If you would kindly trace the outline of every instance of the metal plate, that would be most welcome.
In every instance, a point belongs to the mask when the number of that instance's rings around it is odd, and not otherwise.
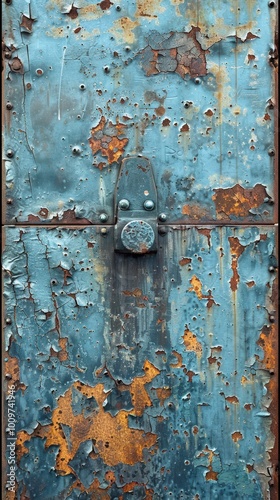
[[[236,228],[190,227],[176,226],[160,236],[157,254],[134,256],[114,253],[114,228],[109,226],[103,235],[100,227],[70,228],[6,228],[6,251],[4,256],[6,313],[6,345],[9,350],[6,359],[7,395],[15,388],[16,429],[8,422],[8,444],[16,445],[17,483],[15,496],[6,498],[67,499],[130,499],[234,499],[259,500],[269,498],[269,484],[274,471],[270,453],[274,443],[272,421],[276,393],[275,308],[274,229],[268,226]]]
[[[7,102],[4,157],[6,166],[7,204],[6,222],[11,223],[98,223],[100,214],[106,211],[109,216],[108,223],[113,223],[113,196],[120,160],[125,155],[141,154],[151,159],[159,195],[159,211],[167,213],[169,223],[197,223],[215,220],[224,222],[251,221],[268,222],[273,220],[273,145],[274,99],[273,76],[277,65],[274,38],[276,15],[275,2],[251,0],[210,1],[174,0],[122,0],[119,5],[108,0],[93,3],[88,0],[77,0],[73,3],[54,0],[40,1],[18,0],[3,3],[4,23],[5,98]],[[10,149],[15,153],[12,158],[7,154]]]

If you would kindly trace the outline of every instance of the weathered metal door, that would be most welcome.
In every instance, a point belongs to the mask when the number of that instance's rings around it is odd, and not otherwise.
[[[277,63],[274,41],[276,3],[268,0],[119,0],[77,0],[73,3],[61,0],[7,0],[3,2],[4,28],[5,139],[4,146],[6,193],[4,273],[5,277],[5,390],[6,464],[4,497],[8,499],[165,499],[212,500],[277,498],[276,390],[275,231],[274,160],[274,75]]]

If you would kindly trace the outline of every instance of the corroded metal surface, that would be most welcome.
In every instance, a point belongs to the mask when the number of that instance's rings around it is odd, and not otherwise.
[[[113,223],[113,196],[120,160],[125,155],[142,154],[152,161],[159,190],[159,211],[167,213],[169,222],[229,221],[273,221],[273,146],[274,96],[273,81],[277,63],[274,41],[276,7],[265,0],[195,1],[181,0],[121,1],[119,5],[108,0],[92,3],[88,0],[78,0],[74,3],[54,0],[38,1],[19,0],[4,3],[4,77],[7,82],[5,96],[7,102],[5,152],[7,192],[7,221],[37,223],[98,223],[100,214],[105,210],[111,214],[107,223]],[[10,149],[14,151],[12,159],[6,152]]]
[[[123,0],[119,1],[6,0],[3,5],[4,163],[6,189],[4,198],[5,250],[3,261],[5,284],[5,348],[4,361],[6,408],[4,419],[7,432],[3,497],[8,500],[41,499],[165,500],[169,498],[191,500],[277,500],[277,400],[276,221],[274,122],[274,81],[277,69],[277,52],[274,42],[277,3],[264,0]],[[151,227],[148,254],[137,228],[141,224]]]
[[[114,227],[108,227],[105,235],[97,227],[76,229],[8,228],[4,261],[6,280],[6,316],[11,320],[6,326],[6,340],[9,351],[6,369],[11,374],[8,383],[16,386],[17,428],[17,498],[95,498],[185,498],[244,498],[253,500],[268,498],[272,467],[269,453],[275,441],[271,431],[270,390],[275,382],[276,353],[275,349],[274,296],[275,272],[270,269],[275,245],[273,228],[261,227],[246,228],[174,227],[161,236],[158,253],[138,256],[118,254],[113,251]]]

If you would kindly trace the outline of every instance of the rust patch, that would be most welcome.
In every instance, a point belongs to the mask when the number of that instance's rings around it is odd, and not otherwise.
[[[88,219],[84,218],[77,218],[74,209],[68,209],[61,215],[56,214],[58,215],[53,216],[50,220],[50,222],[54,223],[79,224],[83,225],[84,224],[91,224],[91,223]],[[41,222],[41,218],[32,214],[28,214],[28,222],[31,223],[36,223]]]
[[[182,355],[176,351],[173,350],[172,353],[173,356],[177,358],[177,363],[170,363],[170,367],[174,368],[178,368],[182,367]]]
[[[206,228],[199,228],[201,229],[197,229],[198,233],[202,234],[207,237],[208,246],[210,249],[211,245],[211,233],[212,229]]]
[[[251,403],[246,403],[245,405],[244,403],[244,408],[248,411],[252,410],[253,404]]]
[[[164,387],[162,388],[157,388],[156,390],[157,396],[160,402],[160,406],[163,406],[165,400],[169,398],[171,396],[171,392],[172,392],[170,387]]]
[[[9,61],[9,66],[12,72],[23,74],[24,74],[24,67],[22,62],[18,57],[14,57],[10,63]]]
[[[253,281],[248,281],[250,282],[246,282],[246,284],[248,287],[249,288],[253,288],[251,287],[255,286],[255,282]]]
[[[107,465],[114,466],[120,463],[132,465],[143,460],[143,448],[151,448],[156,442],[157,438],[155,434],[136,429],[130,429],[128,425],[128,411],[120,410],[115,417],[104,410],[103,404],[107,396],[102,383],[92,387],[77,381],[58,400],[58,407],[53,411],[52,424],[47,435],[46,447],[54,445],[59,446],[59,452],[56,459],[56,468],[62,476],[73,473],[69,463],[75,455],[81,443],[91,439],[94,444],[94,453],[100,456]],[[142,386],[153,378],[158,370],[147,361],[144,368],[152,373],[141,377],[142,383],[137,383],[140,377],[133,382],[135,392],[134,399],[136,403],[135,414],[141,414],[148,400],[138,402],[138,398],[145,397],[146,390]],[[82,409],[81,414],[74,414],[72,406],[73,390],[80,392],[85,398],[90,399],[94,398],[98,406],[89,416],[85,416]],[[70,440],[70,446],[62,429],[65,424],[71,429]]]
[[[51,346],[50,351],[50,356],[56,357],[58,358],[60,362],[65,361],[68,359],[68,355],[67,350],[68,339],[66,338],[60,338],[58,342],[61,348],[59,351],[55,351]]]
[[[232,266],[233,275],[230,281],[230,285],[233,292],[237,290],[240,279],[238,272],[238,260],[240,256],[244,252],[245,248],[239,241],[237,237],[229,237],[230,249],[230,250],[232,258],[231,268]]]
[[[239,404],[239,399],[235,396],[229,396],[225,398],[226,400],[227,401],[232,404]]]
[[[35,19],[30,18],[24,15],[22,15],[20,27],[24,28],[24,31],[28,32],[26,33],[30,33],[32,32],[33,24],[35,20]]]
[[[109,164],[113,163],[118,161],[121,156],[124,152],[125,148],[128,143],[128,139],[124,137],[123,138],[126,125],[121,123],[113,124],[110,120],[108,123],[106,119],[103,115],[100,120],[99,124],[91,129],[91,137],[89,141],[90,146],[94,155],[100,151],[102,156],[107,157]]]
[[[197,33],[200,33],[200,28],[193,27],[189,32],[173,32],[162,34],[154,32],[149,39],[149,45],[140,52],[141,56],[141,61],[142,67],[147,76],[170,72],[179,74],[183,79],[188,73],[191,78],[207,75],[206,60],[206,55],[209,51],[203,49],[197,39]]]
[[[214,113],[210,108],[208,109],[203,113],[207,116],[210,117],[211,117],[215,114]]]
[[[28,434],[26,431],[22,430],[17,433],[16,448],[16,454],[18,463],[19,463],[21,459],[25,454],[29,453],[29,449],[25,446],[25,443],[29,442],[33,437],[45,438],[48,434],[50,430],[50,425],[43,426],[39,423],[37,427],[32,434]]]
[[[190,258],[182,258],[179,262],[180,266],[184,266],[192,262],[192,259]]]
[[[197,355],[198,358],[201,358],[202,354],[202,346],[200,342],[197,339],[196,335],[194,334],[189,330],[187,324],[186,327],[184,331],[184,335],[182,336],[186,350],[189,351],[194,351]]]
[[[169,120],[171,119],[165,118],[162,122],[162,126],[167,127],[165,126],[170,126],[171,121]]]
[[[188,124],[186,123],[180,128],[180,132],[189,132],[190,128]]]
[[[100,7],[103,11],[109,9],[113,3],[109,0],[102,0],[101,2],[96,5],[99,5]]]
[[[215,193],[212,197],[216,207],[217,217],[218,219],[222,219],[226,216],[231,216],[244,217],[250,215],[250,210],[259,207],[264,201],[264,199],[268,197],[268,195],[264,186],[260,184],[256,184],[253,188],[249,189],[244,188],[238,184],[230,188],[222,188],[214,189]]]
[[[243,439],[243,436],[241,432],[237,431],[235,431],[235,432],[231,434],[232,439],[234,442],[238,442],[239,440]]]
[[[190,282],[192,286],[189,289],[189,291],[194,291],[196,294],[199,300],[203,299],[207,299],[207,308],[211,308],[214,304],[220,306],[214,300],[213,296],[212,295],[211,290],[208,290],[208,294],[206,295],[202,294],[202,284],[200,280],[195,275],[191,278]]]
[[[74,489],[79,489],[82,493],[86,493],[88,495],[88,499],[89,498],[97,500],[110,500],[110,496],[107,492],[109,488],[110,487],[104,488],[106,489],[100,488],[100,483],[99,481],[96,477],[93,482],[90,486],[91,487],[87,488],[77,479],[71,486],[69,490],[70,494]]]
[[[263,327],[258,340],[257,343],[263,350],[264,354],[264,357],[261,363],[264,368],[271,371],[275,371],[277,364],[277,338],[276,329],[274,324]]]
[[[191,204],[187,204],[182,206],[182,213],[183,215],[187,215],[191,218],[195,220],[199,220],[208,216],[208,211],[207,209],[200,206],[200,205]]]
[[[152,402],[144,386],[148,383],[152,381],[160,372],[153,364],[146,360],[144,364],[144,368],[145,374],[141,377],[136,377],[133,381],[128,387],[130,391],[134,409],[131,413],[137,416],[141,416],[146,408],[152,406]]]

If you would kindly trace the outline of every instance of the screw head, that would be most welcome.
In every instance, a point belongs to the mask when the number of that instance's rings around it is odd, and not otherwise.
[[[11,102],[9,100],[6,104],[6,109],[11,110],[13,109],[13,106]]]
[[[150,211],[154,209],[155,205],[155,203],[151,200],[145,200],[144,205],[143,203],[145,210],[146,210]]]
[[[167,219],[167,215],[164,213],[159,214],[159,217],[158,217],[160,221],[165,222]]]
[[[268,151],[268,155],[272,157],[275,156],[275,150],[272,148],[271,147]]]
[[[6,152],[6,154],[8,158],[12,158],[14,155],[14,151],[12,149],[8,149]]]
[[[130,204],[130,203],[127,199],[123,199],[121,200],[120,200],[118,205],[121,210],[127,210],[129,208]]]
[[[102,222],[106,222],[108,219],[108,215],[105,213],[101,213],[99,217],[100,221]]]

